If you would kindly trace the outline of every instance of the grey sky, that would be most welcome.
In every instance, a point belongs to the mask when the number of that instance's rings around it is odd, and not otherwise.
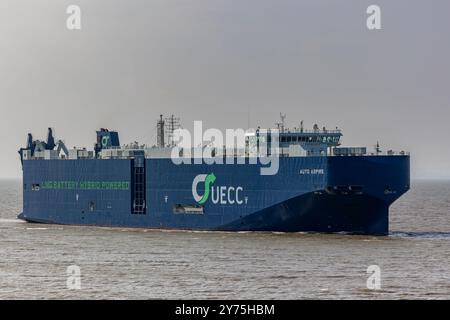
[[[20,163],[17,151],[25,142],[27,132],[33,132],[36,138],[44,138],[48,126],[54,127],[58,138],[62,138],[69,147],[94,145],[96,128],[105,127],[119,130],[122,143],[135,141],[153,143],[155,138],[155,121],[160,113],[179,115],[185,128],[192,128],[192,120],[203,120],[206,126],[221,128],[247,127],[249,112],[251,126],[273,126],[280,111],[287,113],[287,124],[296,127],[302,118],[309,127],[315,123],[332,128],[338,126],[344,130],[344,144],[373,146],[378,139],[384,149],[410,150],[413,178],[450,178],[450,40],[450,4],[448,0],[421,1],[401,0],[390,1],[282,0],[70,0],[2,0],[0,5],[0,135],[2,142],[0,177],[20,177]],[[366,27],[366,7],[371,4],[381,5],[383,31],[369,31]],[[66,30],[66,7],[70,4],[80,5],[82,12],[82,31]]]

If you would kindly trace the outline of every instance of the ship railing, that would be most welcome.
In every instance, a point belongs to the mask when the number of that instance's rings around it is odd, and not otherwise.
[[[388,150],[390,151],[376,152],[358,153],[338,154],[339,155],[332,154],[328,154],[328,156],[340,157],[353,156],[406,156],[404,155],[409,156],[410,154],[410,152],[404,151],[396,151]]]
[[[313,134],[340,134],[343,132],[339,129],[327,130],[329,129],[324,130],[322,129],[316,130],[306,129],[308,130],[295,128],[293,129],[286,129],[282,132],[279,133],[282,134],[296,133]]]
[[[371,152],[366,155],[375,156],[380,155],[387,156],[391,156],[406,155],[410,156],[410,152],[404,151],[399,151],[387,150],[389,151],[377,152]]]

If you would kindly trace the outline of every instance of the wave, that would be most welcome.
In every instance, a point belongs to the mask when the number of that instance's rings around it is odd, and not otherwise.
[[[390,232],[389,236],[394,237],[409,238],[413,238],[434,239],[450,239],[450,232],[432,231],[423,231],[425,232],[417,231],[410,232],[402,231],[392,231],[394,232]]]

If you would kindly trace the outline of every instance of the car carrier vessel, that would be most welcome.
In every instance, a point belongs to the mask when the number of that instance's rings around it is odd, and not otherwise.
[[[216,150],[215,157],[239,159],[235,164],[209,164],[204,160],[178,164],[172,160],[173,141],[168,143],[174,132],[174,117],[166,119],[161,118],[157,121],[158,139],[156,146],[149,147],[136,144],[120,145],[118,132],[102,129],[97,132],[97,140],[92,151],[82,148],[67,149],[61,140],[56,141],[50,128],[46,141],[33,140],[32,134],[28,135],[27,145],[19,150],[23,169],[23,211],[18,217],[29,222],[59,224],[177,229],[240,231],[323,232],[344,232],[362,234],[387,234],[389,230],[389,206],[410,188],[410,158],[408,153],[389,151],[383,154],[378,146],[371,154],[365,147],[341,147],[341,130],[320,129],[316,124],[312,130],[303,129],[303,125],[293,129],[285,129],[284,120],[276,127],[278,145],[276,151],[278,166],[276,174],[261,175],[263,164],[251,162],[260,144],[259,129],[245,135],[245,147],[241,150]]]

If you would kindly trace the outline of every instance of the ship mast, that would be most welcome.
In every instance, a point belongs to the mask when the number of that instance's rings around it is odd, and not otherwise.
[[[157,146],[163,148],[165,145],[164,128],[165,130],[165,122],[163,119],[163,115],[160,115],[160,119],[157,122]]]
[[[286,114],[282,114],[280,111],[280,120],[282,121],[275,123],[277,125],[277,129],[278,129],[280,133],[283,133],[285,129],[285,122]]]
[[[173,139],[174,135],[174,131],[180,128],[181,127],[180,122],[180,118],[173,115],[171,115],[171,116],[165,119],[165,126],[167,131],[168,139],[168,145],[171,147],[175,146],[174,145]]]

